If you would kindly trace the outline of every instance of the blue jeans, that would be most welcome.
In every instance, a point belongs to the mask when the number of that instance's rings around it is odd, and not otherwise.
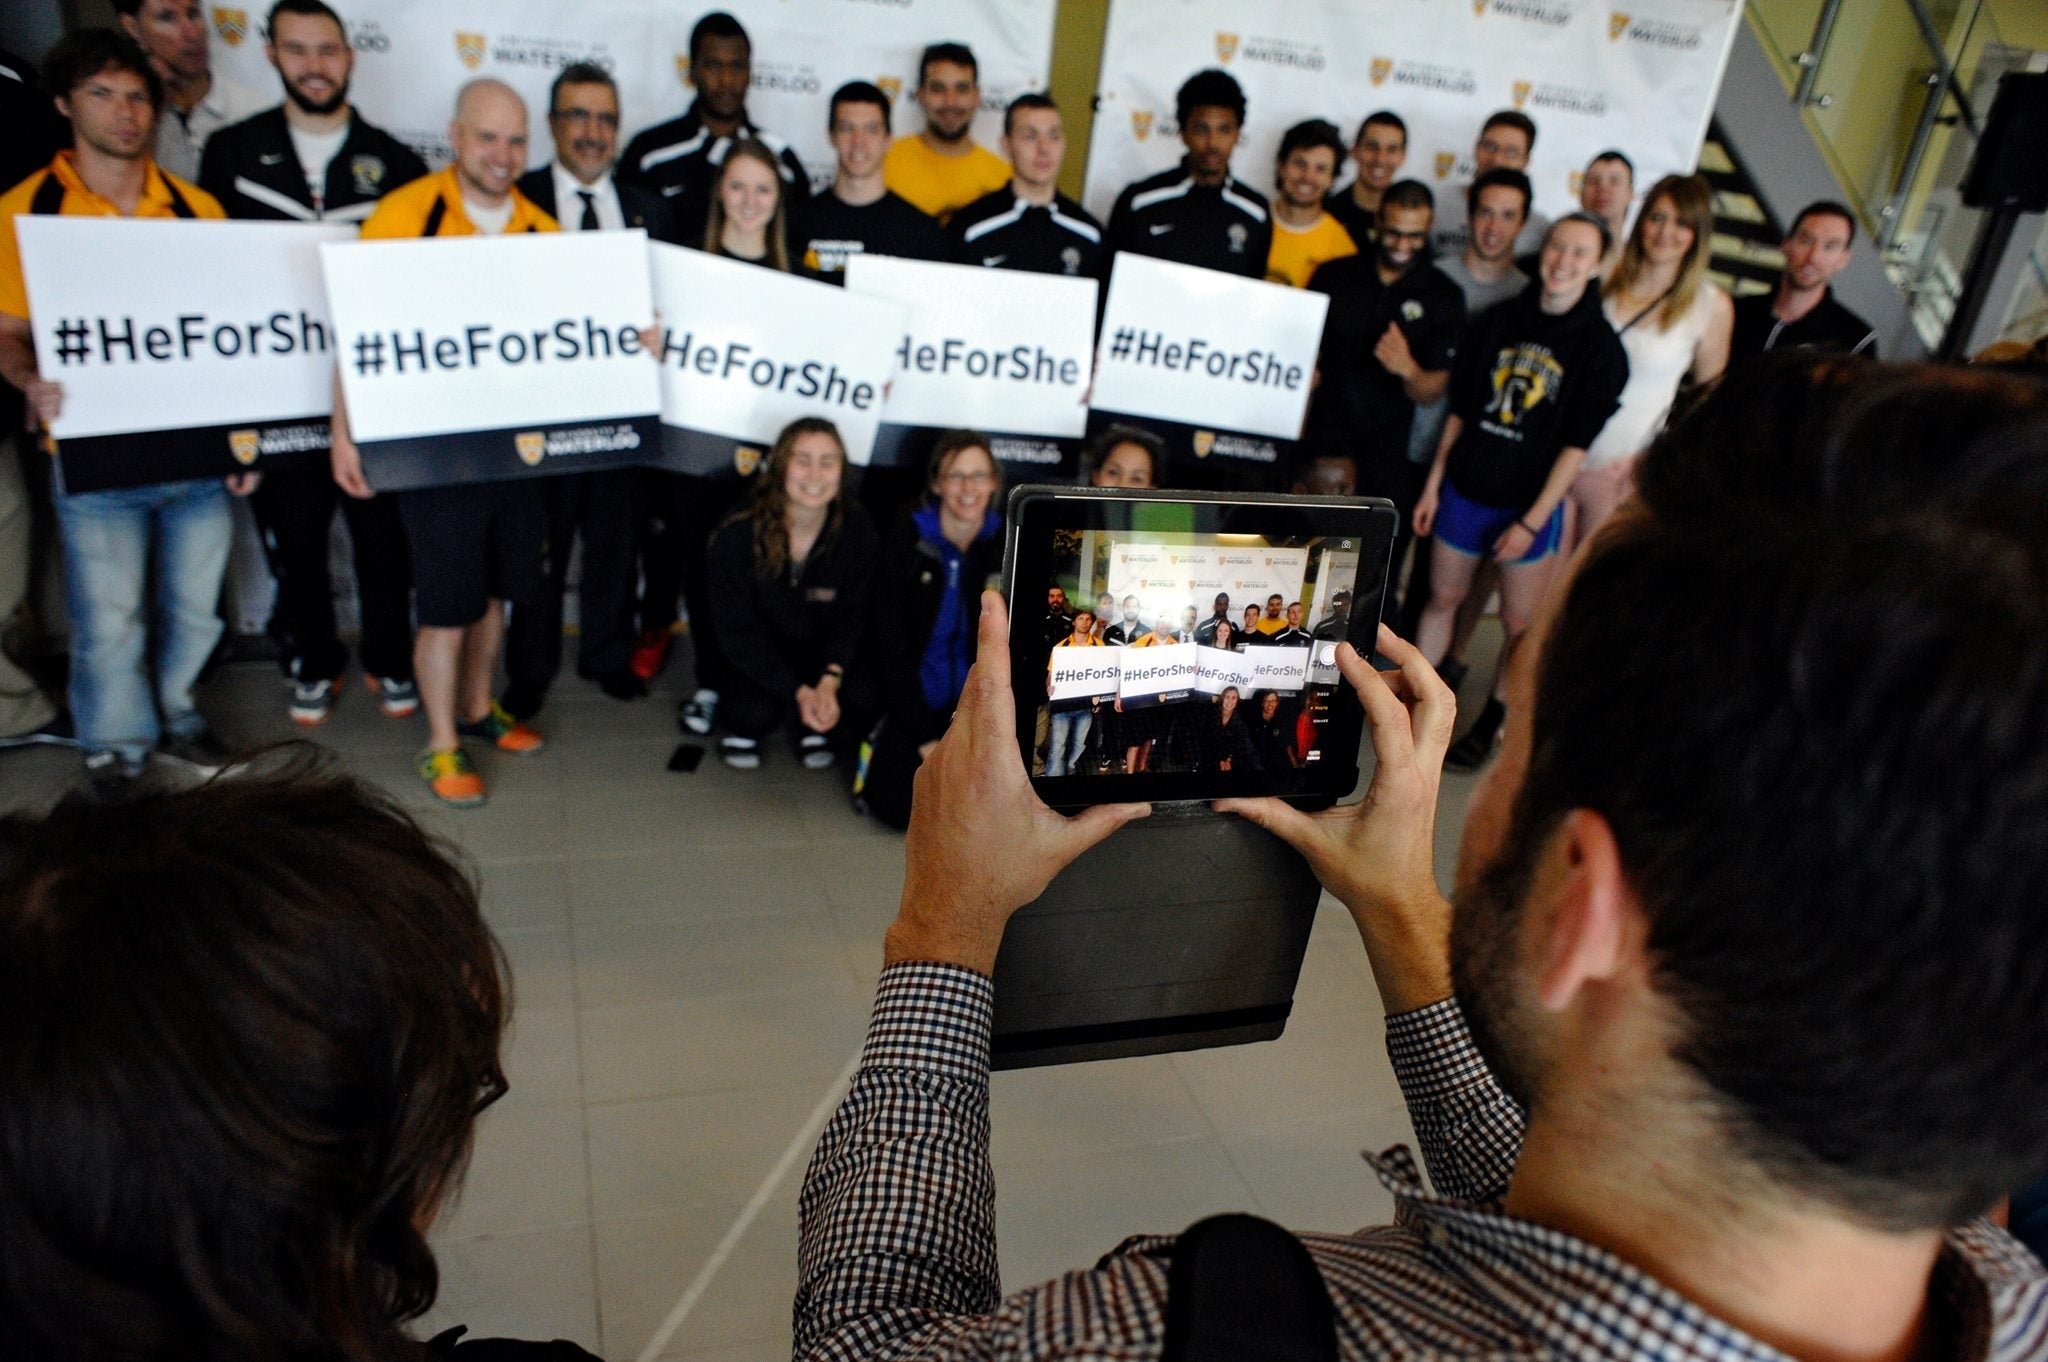
[[[70,703],[83,753],[114,751],[130,762],[142,761],[163,733],[189,737],[206,730],[191,694],[201,670],[225,630],[217,610],[233,533],[229,495],[219,478],[74,494],[55,491],[72,645]]]
[[[1093,718],[1091,709],[1053,711],[1050,722],[1050,743],[1045,772],[1048,778],[1076,774]]]

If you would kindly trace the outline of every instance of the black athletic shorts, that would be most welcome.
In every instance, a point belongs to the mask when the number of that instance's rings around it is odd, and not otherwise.
[[[417,623],[422,627],[461,628],[481,620],[491,599],[525,603],[534,599],[540,586],[546,529],[544,505],[539,484],[530,478],[412,490],[398,492],[399,508],[412,558]]]

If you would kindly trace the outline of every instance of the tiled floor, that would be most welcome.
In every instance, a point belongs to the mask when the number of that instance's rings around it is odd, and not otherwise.
[[[834,775],[804,771],[779,750],[760,773],[729,772],[713,758],[692,775],[666,773],[684,657],[650,700],[621,705],[573,678],[561,683],[540,723],[551,745],[534,759],[480,758],[493,798],[480,812],[434,808],[409,767],[422,725],[384,720],[357,690],[317,734],[363,776],[387,785],[472,857],[516,980],[509,1096],[485,1115],[464,1193],[436,1228],[443,1290],[425,1328],[464,1322],[474,1333],[574,1339],[615,1362],[642,1357],[758,1362],[788,1357],[797,1185],[810,1142],[800,1138],[857,1049],[901,877],[902,839],[853,815]],[[1241,1048],[997,1075],[993,1117],[1003,1281],[1014,1288],[1091,1261],[1129,1233],[1174,1230],[1215,1211],[1246,1208],[1301,1228],[1344,1229],[1384,1219],[1392,1205],[1357,1155],[1412,1136],[1383,1054],[1380,1006],[1356,936],[1344,912],[1326,899],[1313,934],[1293,1017],[1280,1041]],[[248,663],[218,673],[202,697],[221,732],[242,744],[294,737],[274,668]],[[33,749],[0,754],[0,808],[46,803],[74,779],[74,754]],[[677,1326],[663,1327],[736,1221],[793,1147],[796,1159]],[[1438,839],[1445,877],[1471,781],[1450,777]],[[1491,625],[1479,650],[1490,665]]]

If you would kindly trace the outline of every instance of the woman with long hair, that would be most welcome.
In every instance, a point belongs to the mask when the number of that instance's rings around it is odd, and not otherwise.
[[[734,142],[714,177],[702,248],[708,252],[786,272],[792,269],[787,241],[787,214],[781,176],[781,164],[775,153],[757,138],[745,137]]]
[[[1603,288],[1603,311],[1622,340],[1630,371],[1617,411],[1591,445],[1567,496],[1571,544],[1590,536],[1630,492],[1634,463],[1663,427],[1681,387],[1717,380],[1727,364],[1735,312],[1728,294],[1707,278],[1714,222],[1713,191],[1703,176],[1667,176],[1653,186],[1617,266]]]
[[[783,428],[758,474],[750,503],[725,522],[711,540],[707,555],[709,596],[728,674],[721,710],[727,732],[720,742],[720,756],[729,766],[750,770],[762,764],[761,739],[780,728],[794,728],[799,759],[806,767],[828,767],[834,759],[834,738],[848,709],[848,686],[869,693],[858,657],[879,539],[864,511],[843,498],[845,447],[832,421],[804,417]]]

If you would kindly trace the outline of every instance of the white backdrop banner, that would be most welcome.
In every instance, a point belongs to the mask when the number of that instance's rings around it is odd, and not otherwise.
[[[336,328],[336,345],[351,434],[363,453],[366,476],[378,490],[581,471],[643,461],[658,433],[660,371],[640,344],[639,330],[653,321],[646,233],[637,230],[330,243],[320,247]]]
[[[1300,434],[1329,298],[1325,295],[1127,253],[1116,256],[1108,293],[1091,404],[1096,411],[1209,427],[1208,448],[1198,438],[1193,451],[1200,457],[1240,457],[1232,447],[1216,443],[1216,433],[1231,432],[1291,440]]]
[[[1042,481],[1072,471],[1066,445],[1085,434],[1097,288],[1093,280],[861,254],[848,260],[846,291],[894,301],[906,310],[877,462],[919,464],[918,451],[933,431],[966,427],[989,434],[996,457]]]
[[[1087,179],[1086,205],[1105,218],[1124,184],[1173,165],[1183,153],[1174,116],[1174,91],[1196,69],[1221,66],[1246,88],[1246,132],[1232,167],[1240,178],[1270,195],[1278,141],[1289,125],[1316,116],[1336,122],[1348,146],[1368,112],[1390,108],[1409,124],[1408,156],[1401,172],[1442,192],[1472,179],[1471,155],[1482,121],[1494,110],[1517,107],[1536,121],[1539,133],[1530,168],[1537,210],[1553,218],[1576,207],[1577,177],[1594,154],[1614,146],[1633,158],[1640,189],[1666,174],[1693,170],[1740,14],[1738,0],[1295,0],[1284,5],[1248,6],[1240,0],[1115,0],[1110,11]]]
[[[979,142],[995,147],[1003,107],[1018,94],[1045,88],[1050,63],[1056,0],[722,0],[692,5],[636,0],[332,0],[348,24],[358,58],[351,98],[368,119],[412,145],[436,167],[449,159],[446,130],[456,90],[478,75],[502,78],[522,93],[532,113],[530,161],[543,165],[552,154],[543,115],[549,86],[563,66],[588,59],[611,71],[621,88],[621,147],[637,131],[680,115],[688,103],[688,36],[700,16],[714,7],[733,14],[750,31],[754,83],[747,106],[754,122],[792,142],[818,186],[830,181],[835,162],[826,137],[827,98],[841,83],[857,79],[875,82],[897,99],[894,120],[898,132],[916,131],[922,118],[912,102],[919,54],[927,43],[954,39],[971,45],[979,61],[983,106],[974,131]],[[241,0],[236,6],[208,6],[215,69],[259,93],[281,90],[264,56],[262,24],[268,0]]]
[[[353,237],[351,227],[313,224],[174,221],[23,215],[16,223],[37,345],[45,377],[64,384],[64,408],[54,427],[68,489],[84,491],[231,473],[279,456],[326,454],[334,356],[333,329],[320,270],[319,243]]]
[[[1179,628],[1188,607],[1195,607],[1198,622],[1210,616],[1216,595],[1229,596],[1231,622],[1238,625],[1247,604],[1263,607],[1269,596],[1279,594],[1284,604],[1300,599],[1307,563],[1307,549],[1300,548],[1132,542],[1111,544],[1106,589],[1117,601],[1120,617],[1125,598],[1135,596],[1140,604],[1139,623],[1148,630],[1163,616]]]
[[[651,252],[656,304],[663,327],[662,393],[664,466],[695,475],[751,474],[782,427],[801,416],[823,416],[837,424],[851,464],[866,465],[880,424],[894,359],[889,340],[903,331],[906,308],[902,304],[694,250],[653,242]]]

